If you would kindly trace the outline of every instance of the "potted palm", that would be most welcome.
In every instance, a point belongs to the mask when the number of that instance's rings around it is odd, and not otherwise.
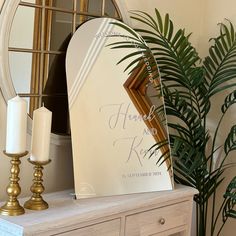
[[[209,50],[209,55],[202,60],[195,49],[191,44],[189,40],[190,34],[186,34],[184,29],[175,30],[174,25],[167,13],[163,18],[157,9],[155,9],[155,18],[144,12],[138,11],[131,12],[131,18],[144,26],[134,30],[142,35],[142,39],[127,27],[122,24],[116,23],[131,33],[131,39],[136,41],[135,45],[129,40],[126,39],[112,45],[112,48],[140,47],[139,53],[141,59],[143,52],[147,54],[151,51],[155,58],[161,74],[162,80],[162,92],[164,97],[169,131],[169,137],[173,161],[174,175],[176,182],[196,188],[199,193],[194,199],[196,203],[197,236],[202,236],[209,235],[213,236],[220,235],[223,228],[229,217],[236,218],[235,203],[236,205],[236,177],[229,183],[222,198],[222,203],[220,207],[216,207],[216,197],[220,186],[224,180],[223,173],[234,165],[226,162],[232,151],[236,149],[236,125],[232,125],[227,137],[222,146],[217,146],[217,140],[220,128],[224,123],[224,119],[230,107],[236,103],[236,90],[234,90],[236,85],[236,35],[233,24],[229,21],[224,24],[220,24],[220,31],[218,36],[210,40],[212,43]],[[209,112],[212,108],[212,100],[216,95],[229,90],[231,90],[223,100],[221,106],[221,117],[217,120],[214,132],[210,133],[207,121]],[[132,71],[137,66],[137,53],[128,55],[119,62],[135,56],[135,58],[126,69]],[[220,160],[218,165],[214,165],[214,160],[216,157]],[[157,143],[152,149],[159,149],[161,145]],[[211,202],[212,208],[208,207]],[[157,161],[160,165],[161,160]],[[218,151],[222,148],[222,152]]]

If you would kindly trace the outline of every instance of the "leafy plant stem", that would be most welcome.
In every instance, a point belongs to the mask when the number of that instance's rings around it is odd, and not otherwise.
[[[199,235],[199,228],[198,230],[199,222],[199,207],[197,203],[196,204],[196,232],[197,234],[195,235]]]
[[[221,124],[225,115],[225,114],[224,112],[221,116],[221,117],[217,125],[213,138],[212,146],[211,151],[212,155],[210,159],[210,172],[212,171],[213,163],[214,160],[213,155],[215,147],[215,144],[218,132]]]
[[[226,113],[224,113],[222,114],[217,126],[214,134],[212,146],[212,150],[211,151],[212,155],[210,159],[210,173],[212,170],[213,163],[214,157],[214,153],[216,138],[221,124]],[[217,181],[216,183],[217,179],[214,184],[214,188],[215,188],[214,190],[212,202],[213,203],[212,208],[211,225],[211,235],[213,236],[214,232],[214,226],[213,228],[214,223],[215,213],[215,209],[216,193],[216,187]],[[224,163],[221,163],[221,167],[219,168],[218,172],[219,174],[219,170],[220,171],[223,164]],[[208,201],[207,203],[207,209],[208,207]]]
[[[227,221],[223,221],[223,222],[217,234],[217,236],[219,236],[226,222]]]
[[[212,217],[211,230],[211,234],[212,236],[214,235],[215,225],[215,224],[217,220],[219,213],[220,215],[221,210],[221,208],[217,215],[217,218],[215,219],[214,220],[215,214],[215,207],[216,203],[215,205],[216,201],[215,203],[216,199],[216,184],[217,184],[215,180],[214,186],[215,190],[214,188],[213,198],[213,202]],[[228,156],[228,155],[227,153],[221,162],[220,167],[218,169],[218,176],[220,172],[224,164],[224,163]],[[222,227],[222,229],[224,225],[223,223]]]
[[[212,169],[214,156],[213,157],[214,153],[216,139],[218,132],[220,126],[223,120],[225,113],[223,113],[219,121],[214,134],[212,146],[211,153],[212,154],[210,160],[210,165],[209,170],[211,173]],[[216,190],[215,188],[213,195],[213,206],[212,210],[211,227],[211,234],[212,236],[214,231],[213,226],[215,211],[215,206]],[[206,215],[208,211],[208,202],[210,201],[207,201],[206,206]],[[205,220],[205,226],[207,223],[207,214]],[[216,187],[216,181],[214,184],[214,187]]]
[[[214,232],[216,225],[217,222],[221,212],[227,199],[223,199],[225,200],[223,201],[221,206],[219,210],[217,215],[213,224],[213,232]]]

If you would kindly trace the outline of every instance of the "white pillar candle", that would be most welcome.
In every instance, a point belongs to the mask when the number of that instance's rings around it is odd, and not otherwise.
[[[24,153],[26,150],[26,145],[27,123],[27,102],[23,99],[18,96],[16,96],[8,101],[7,114],[7,124],[6,145],[6,152],[11,154],[15,154]]]
[[[33,112],[33,120],[32,133],[31,150],[31,154],[30,158],[32,161],[43,162],[48,161],[49,159],[50,140],[51,128],[52,116],[52,112],[45,108],[46,107],[41,107]]]

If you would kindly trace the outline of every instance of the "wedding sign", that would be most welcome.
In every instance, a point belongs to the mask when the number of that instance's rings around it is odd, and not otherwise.
[[[117,35],[129,34],[119,26],[110,23],[115,21],[108,18],[101,18],[91,20],[80,26],[72,38],[68,48],[66,61],[67,77],[73,153],[74,174],[75,182],[75,191],[77,198],[123,194],[153,191],[168,190],[172,190],[172,179],[170,170],[165,162],[160,166],[156,164],[161,155],[161,151],[154,151],[150,148],[154,145],[156,141],[152,135],[156,132],[160,132],[154,126],[151,128],[144,123],[151,123],[155,118],[155,105],[150,106],[145,114],[140,112],[135,105],[135,98],[132,100],[125,87],[128,77],[132,84],[132,78],[124,70],[130,61],[128,60],[120,64],[116,64],[120,59],[132,51],[139,50],[138,48],[113,50],[108,45],[122,39],[121,38],[112,36]]]

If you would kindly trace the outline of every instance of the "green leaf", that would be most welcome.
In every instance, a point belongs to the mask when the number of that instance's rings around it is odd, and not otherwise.
[[[235,208],[236,204],[236,177],[234,177],[231,181],[229,185],[228,185],[224,195],[225,200],[226,199],[223,209],[222,214],[223,222],[227,222],[225,221],[229,218],[228,217],[236,218],[236,212]]]
[[[169,14],[166,14],[165,18],[164,27],[164,37],[166,37],[168,32],[169,26]]]
[[[225,24],[222,23],[221,25],[223,29],[227,39],[229,47],[230,46],[232,45],[232,41],[233,41],[231,37],[230,32],[228,28]]]
[[[156,8],[155,11],[157,19],[160,32],[163,33],[163,24],[161,16],[158,10]]]
[[[153,29],[157,30],[158,32],[158,26],[156,22],[152,16],[143,11],[131,11],[132,14],[137,16],[140,19],[141,18],[145,20],[147,24],[151,25]],[[131,17],[132,19],[132,16]]]
[[[139,38],[139,34],[138,36],[137,33],[129,27],[122,23],[118,22],[111,22],[110,24],[116,25],[124,29],[136,38]]]
[[[220,51],[223,56],[225,55],[225,52],[222,45],[221,41],[220,41],[218,37],[216,40],[215,38],[215,44],[216,46]]]
[[[216,54],[220,61],[223,59],[223,56],[220,51],[217,44],[214,46],[215,55]]]
[[[236,42],[235,31],[232,23],[228,22],[227,24],[220,23],[220,34],[217,38],[213,39],[214,45],[210,47],[209,52],[209,56],[204,59],[203,65],[206,71],[206,79],[208,80],[209,88],[208,94],[209,98],[218,93],[224,91],[227,87],[222,84],[228,82],[236,77],[236,69],[235,71],[236,64],[235,60],[236,54]],[[235,86],[233,83],[231,87]]]
[[[172,40],[171,45],[174,46],[177,41],[181,38],[183,34],[183,30],[181,29],[179,29]]]
[[[229,21],[230,27],[231,34],[230,32],[232,40],[234,43],[235,39],[235,32],[232,22]]]
[[[236,85],[236,83],[232,83],[234,84],[230,84],[223,86],[219,87],[212,91],[212,92],[208,95],[212,97],[214,95],[225,90],[229,88],[235,87]]]
[[[236,125],[235,125],[233,126],[232,127],[226,139],[224,146],[224,150],[226,155],[230,154],[228,153],[234,150],[236,150]]]
[[[170,41],[173,35],[174,28],[173,23],[170,19],[169,26],[169,32],[167,36],[168,41]]]
[[[222,113],[226,113],[226,112],[231,106],[232,105],[236,103],[236,90],[235,90],[232,92],[227,96],[226,97],[224,103],[221,108]]]

